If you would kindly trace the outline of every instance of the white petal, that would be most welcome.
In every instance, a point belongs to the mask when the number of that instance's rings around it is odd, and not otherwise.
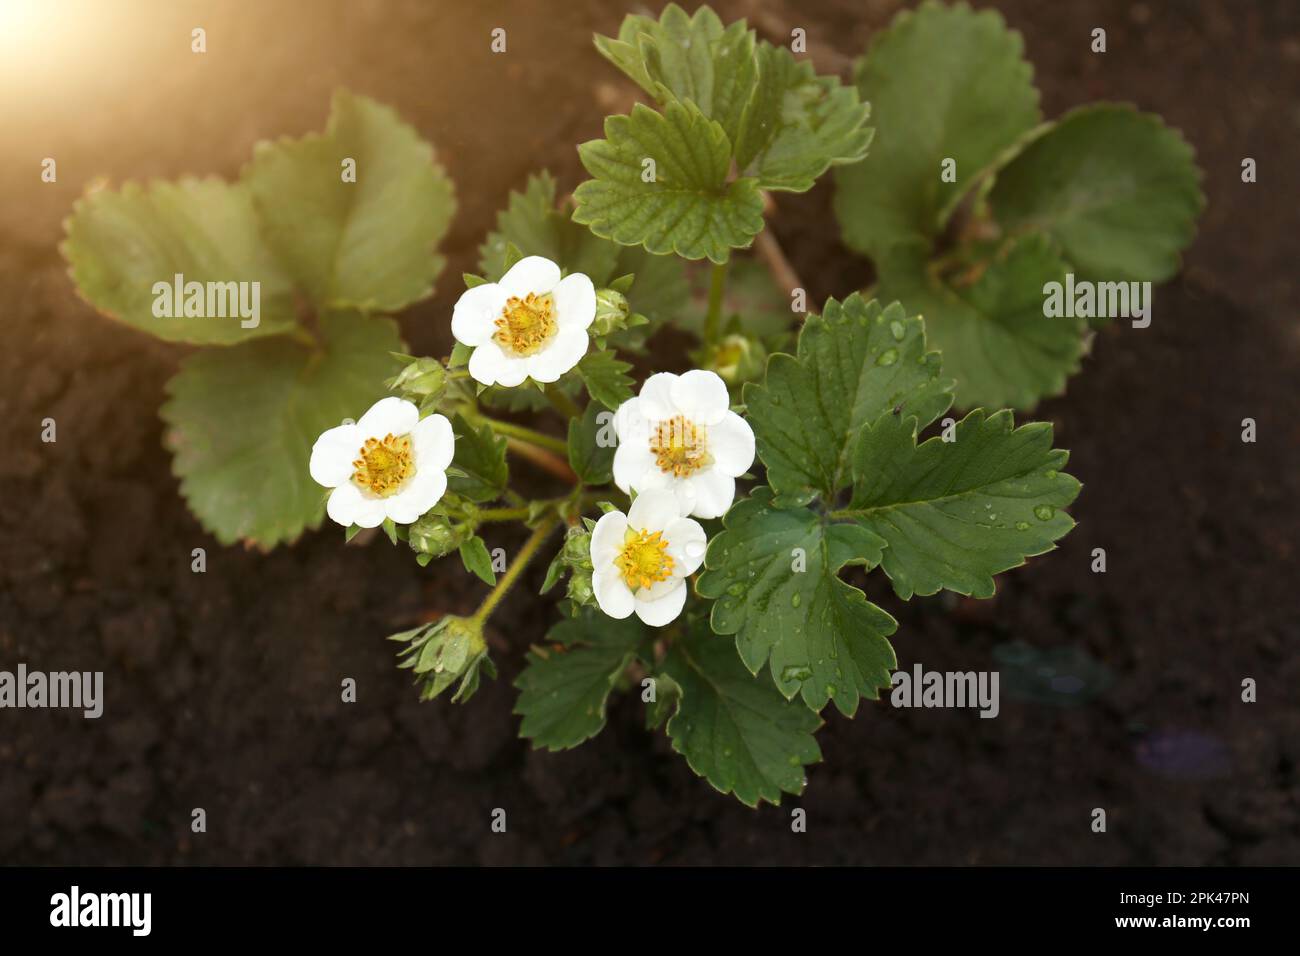
[[[735,478],[715,469],[711,468],[692,476],[691,484],[695,499],[689,514],[702,519],[718,518],[727,512],[735,496]]]
[[[327,501],[327,513],[332,520],[345,527],[356,525],[365,528],[377,527],[385,518],[385,511],[382,499],[366,498],[354,484],[349,482],[336,487]]]
[[[695,424],[712,425],[722,420],[729,407],[729,397],[726,385],[715,372],[704,370],[691,370],[678,377],[671,387],[671,398],[678,411]]]
[[[623,547],[628,524],[627,517],[621,512],[613,511],[605,514],[597,521],[591,536],[590,553],[593,566],[598,571],[607,570]]]
[[[651,469],[658,470],[652,453],[647,442],[625,441],[621,440],[615,451],[613,462],[613,475],[615,484],[627,494],[634,490],[641,491],[644,483],[643,476]]]
[[[584,328],[573,327],[567,328],[561,327],[552,341],[541,351],[526,360],[529,376],[539,382],[546,383],[554,382],[563,374],[573,368],[586,353],[589,345],[589,336]]]
[[[463,344],[477,347],[487,342],[496,330],[494,323],[501,314],[509,294],[497,283],[486,283],[465,291],[454,305],[451,325],[453,336]]]
[[[497,368],[497,384],[503,387],[516,387],[522,384],[528,377],[528,362],[524,359],[503,355],[503,363]]]
[[[736,477],[746,472],[752,465],[755,454],[755,438],[752,430],[746,421],[734,412],[728,411],[722,420],[709,428],[707,434],[708,449],[714,460],[713,468],[724,474]]]
[[[557,313],[557,321],[561,330],[571,327],[587,329],[594,320],[597,306],[595,289],[591,279],[582,273],[573,273],[562,279],[552,290]]]
[[[470,357],[468,367],[471,377],[482,384],[489,385],[499,384],[508,387],[513,387],[522,383],[527,376],[527,370],[524,360],[509,356],[492,340],[474,350]]]
[[[649,427],[642,413],[639,398],[634,397],[622,403],[615,411],[613,423],[615,433],[621,442],[628,438],[643,435],[648,442],[649,432]]]
[[[404,435],[412,431],[419,419],[419,412],[414,404],[394,396],[389,396],[375,403],[362,417],[357,424],[363,438],[377,437],[382,438],[389,434],[396,436]]]
[[[515,263],[500,280],[499,284],[509,295],[523,297],[531,292],[540,295],[552,291],[560,280],[560,267],[551,260],[538,256],[528,256]]]
[[[398,524],[409,524],[414,522],[437,503],[446,491],[447,483],[445,472],[439,469],[429,468],[419,472],[402,490],[388,498],[382,499],[385,515]]]
[[[353,464],[365,440],[360,429],[355,423],[333,427],[323,432],[313,445],[309,466],[310,476],[319,484],[331,488],[342,484],[349,479],[354,470]]]
[[[673,521],[681,516],[677,499],[673,493],[666,490],[657,489],[641,492],[632,503],[628,513],[628,522],[630,527],[639,531],[662,531]]]
[[[674,417],[678,412],[672,393],[674,384],[679,376],[672,373],[656,373],[645,380],[639,394],[641,413],[649,422],[653,423]]]
[[[454,455],[454,434],[449,420],[441,414],[433,414],[419,421],[411,433],[417,471],[430,470],[444,471],[449,466]]]
[[[692,514],[695,509],[698,498],[696,487],[697,475],[686,478],[679,478],[669,475],[664,475],[664,481],[662,485],[672,491],[677,498],[679,513],[684,516]],[[646,487],[659,487],[659,484],[650,484]]]
[[[593,590],[599,607],[607,615],[617,619],[624,619],[634,611],[635,602],[632,593],[617,570],[613,567],[597,571],[593,576]]]
[[[667,552],[674,560],[673,575],[682,577],[692,574],[697,570],[703,561],[707,544],[707,537],[699,523],[689,518],[683,517],[671,522],[665,530],[664,535],[668,542]]]
[[[683,609],[686,598],[687,586],[684,580],[676,579],[677,586],[660,597],[653,598],[645,597],[645,589],[639,591],[635,597],[635,613],[646,624],[653,627],[661,627],[676,619]]]

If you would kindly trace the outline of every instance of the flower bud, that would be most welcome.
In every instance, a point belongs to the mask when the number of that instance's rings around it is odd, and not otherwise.
[[[405,394],[409,398],[437,399],[445,391],[447,381],[445,370],[440,362],[433,358],[423,357],[412,361],[390,382],[390,387]]]
[[[762,373],[767,354],[766,350],[760,342],[739,334],[726,335],[717,345],[709,357],[708,367],[714,371],[729,385],[736,385],[748,381],[756,380]]]
[[[564,540],[562,558],[565,565],[575,569],[584,568],[589,570],[593,567],[590,559],[591,533],[579,525],[569,527]]]
[[[472,528],[469,524],[453,526],[446,516],[430,512],[419,519],[409,527],[408,544],[413,551],[430,555],[434,557],[441,557],[457,549],[472,533]]]
[[[586,568],[575,567],[572,572],[567,585],[567,596],[575,605],[584,606],[595,605],[595,598],[590,567]]]
[[[622,293],[606,288],[597,291],[596,298],[597,305],[595,319],[591,327],[591,335],[596,336],[605,336],[625,328],[630,311],[627,299]]]
[[[404,641],[409,645],[398,655],[403,658],[398,667],[413,670],[422,686],[421,700],[431,700],[459,680],[460,685],[452,699],[457,702],[466,699],[477,689],[480,668],[485,668],[490,676],[495,676],[495,669],[487,655],[487,647],[481,623],[475,619],[449,615],[436,622],[411,632],[394,635],[392,639]]]

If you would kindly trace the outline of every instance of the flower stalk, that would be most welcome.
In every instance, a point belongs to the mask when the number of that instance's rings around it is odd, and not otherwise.
[[[543,519],[524,544],[515,558],[509,565],[493,589],[485,599],[470,620],[480,626],[486,621],[516,582],[528,564],[535,556],[548,537],[561,523],[558,515],[550,515]]]
[[[551,404],[561,416],[567,419],[581,418],[583,412],[570,397],[552,385],[545,386],[544,393]]]
[[[704,329],[704,344],[708,347],[715,345],[719,336],[727,273],[729,261],[713,264],[711,270],[709,297]]]

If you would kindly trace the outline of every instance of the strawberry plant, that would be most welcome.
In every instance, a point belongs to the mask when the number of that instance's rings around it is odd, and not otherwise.
[[[182,494],[201,524],[224,544],[243,541],[265,549],[294,539],[323,518],[323,501],[304,473],[313,439],[320,431],[385,394],[382,382],[399,367],[392,354],[403,350],[396,325],[388,316],[429,295],[445,261],[435,252],[455,209],[452,186],[429,146],[389,108],[347,92],[336,95],[324,134],[260,144],[234,184],[213,178],[91,188],[66,221],[62,251],[80,295],[105,314],[162,340],[203,347],[187,355],[169,384],[162,415]]]
[[[186,358],[163,412],[183,491],[199,519],[221,539],[276,545],[327,516],[351,536],[376,527],[423,565],[476,576],[488,590],[472,613],[437,608],[392,638],[422,697],[467,701],[498,670],[487,637],[494,613],[537,561],[541,588],[559,607],[545,638],[529,647],[516,683],[520,734],[542,749],[570,749],[602,731],[612,694],[632,693],[696,773],[749,806],[802,792],[827,705],[848,717],[891,685],[895,619],[861,590],[866,574],[880,572],[900,601],[947,592],[987,599],[998,575],[1052,549],[1074,524],[1067,511],[1079,491],[1047,423],[1016,424],[1012,413],[1060,390],[1085,346],[1086,316],[1055,320],[1044,313],[1045,286],[1073,270],[1085,281],[1158,281],[1173,272],[1202,202],[1188,148],[1157,120],[1122,107],[1090,107],[1043,125],[1017,37],[994,15],[928,4],[881,35],[849,85],[707,9],[627,17],[615,37],[596,37],[596,49],[640,88],[647,101],[605,121],[602,137],[577,147],[587,177],[569,196],[543,171],[510,196],[445,322],[455,345],[446,356],[405,355],[388,315],[429,294],[442,263],[435,250],[452,210],[451,188],[428,147],[386,107],[340,93],[324,135],[260,147],[236,184],[194,180],[92,193],[75,208],[64,250],[82,294],[101,309],[156,336],[205,347]],[[806,191],[835,166],[845,242],[873,257],[877,290],[846,290],[806,313],[765,222],[777,193]],[[259,280],[262,314],[251,324],[207,316],[207,285]],[[523,525],[525,542],[511,554],[488,547],[487,527]]]
[[[945,370],[955,379],[957,407],[1002,406],[1029,410],[1043,397],[1060,395],[1086,352],[1089,329],[1133,310],[1129,284],[1137,284],[1150,322],[1150,284],[1171,278],[1205,204],[1191,147],[1158,117],[1121,104],[1090,104],[1044,122],[1021,38],[994,12],[930,2],[898,16],[855,65],[856,88],[872,104],[876,121],[887,131],[864,161],[840,173],[835,207],[845,244],[871,258],[878,272],[877,294],[924,315],[930,343],[943,354]],[[1047,286],[1072,287],[1076,279],[1093,297],[1123,295],[1128,308],[1108,309],[1094,301],[1078,309],[1044,310]]]

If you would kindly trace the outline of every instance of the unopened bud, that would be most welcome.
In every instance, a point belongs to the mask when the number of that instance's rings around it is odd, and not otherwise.
[[[577,605],[584,606],[589,606],[595,603],[594,591],[592,581],[592,570],[585,568],[575,567],[572,572],[567,585],[567,597]]]
[[[767,354],[766,350],[760,342],[739,334],[732,334],[724,337],[715,348],[709,360],[709,367],[730,385],[756,380],[762,373]]]
[[[590,570],[592,566],[590,553],[591,543],[591,533],[580,526],[572,526],[567,532],[563,547],[563,560],[566,565],[572,568],[584,568]]]
[[[446,373],[441,363],[432,358],[425,357],[412,360],[391,382],[391,387],[411,398],[435,398],[441,396],[446,387]]]
[[[598,291],[596,295],[596,313],[590,334],[597,336],[604,336],[625,328],[630,311],[627,299],[621,292],[606,288]]]
[[[446,516],[430,513],[423,516],[409,527],[408,543],[413,552],[429,554],[434,557],[441,557],[458,548],[472,534],[472,528],[466,525],[452,526]]]

